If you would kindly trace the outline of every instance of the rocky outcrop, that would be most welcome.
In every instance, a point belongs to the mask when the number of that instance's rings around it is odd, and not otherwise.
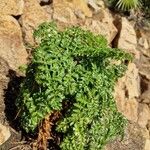
[[[89,8],[87,4],[86,0],[71,0],[72,5],[73,3],[74,9],[75,10],[80,10],[86,15],[84,16],[91,17],[92,17],[92,12]]]
[[[147,129],[146,128],[142,128],[136,124],[134,123],[129,123],[125,131],[125,134],[123,139],[121,139],[119,138],[111,142],[106,146],[104,150],[149,150],[149,134]]]
[[[149,105],[143,104],[139,104],[139,110],[138,123],[140,126],[144,128],[145,126],[146,128],[146,124],[147,126],[149,119],[150,121],[150,110],[148,106]]]
[[[0,13],[6,15],[12,15],[17,16],[23,14],[24,4],[24,0],[1,0],[0,3]]]
[[[1,15],[0,18],[0,57],[7,62],[10,69],[17,70],[19,66],[20,66],[27,63],[27,53],[23,43],[22,34],[21,29],[17,21],[13,17],[5,15]]]
[[[4,126],[1,124],[0,125],[0,145],[1,145],[9,139],[11,135],[10,131],[8,127]]]
[[[94,19],[86,19],[85,23],[83,27],[83,28],[91,31],[97,34],[101,34],[101,35],[105,36],[109,44],[113,41],[118,32],[117,28],[114,26],[113,22],[113,18],[109,11],[108,9],[107,11],[106,7],[104,10],[102,10],[98,13],[96,18]]]
[[[119,31],[119,33],[114,42],[115,46],[119,48],[123,49],[133,54],[134,54],[135,58],[138,59],[140,58],[140,54],[138,50],[137,52],[137,39],[135,30],[133,25],[124,17],[120,18],[120,16],[118,19],[118,16],[115,20],[115,24]]]
[[[54,1],[53,6],[53,11],[54,11],[53,15],[53,19],[59,22],[64,23],[70,25],[68,24],[72,25],[76,24],[77,20],[76,16],[74,12],[74,8],[73,4],[66,1],[59,2],[59,0],[55,0],[57,1]]]
[[[46,13],[46,12],[40,5],[37,1],[38,0],[24,0],[25,4],[24,11],[23,10],[23,15],[21,17],[19,21],[22,27],[22,29],[24,37],[25,42],[28,43],[32,45],[34,44],[33,32],[40,24],[44,22],[52,20],[51,19],[51,15],[50,17],[48,13]]]
[[[138,102],[136,98],[138,98],[140,95],[140,79],[138,74],[138,70],[135,65],[136,64],[131,63],[130,65],[129,63],[128,69],[125,76],[118,80],[118,83],[116,84],[115,91],[115,95],[117,107],[120,112],[129,120],[135,122],[137,121],[138,117]]]

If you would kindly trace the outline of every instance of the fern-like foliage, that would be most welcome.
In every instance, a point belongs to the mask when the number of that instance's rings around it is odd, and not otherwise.
[[[118,78],[122,76],[127,67],[124,63],[125,60],[131,60],[131,56],[119,49],[113,49],[107,46],[107,41],[102,35],[94,35],[90,31],[85,31],[78,27],[74,27],[67,29],[64,31],[58,31],[56,25],[53,23],[44,23],[36,30],[34,35],[40,42],[39,46],[34,50],[32,62],[28,67],[25,80],[22,85],[20,90],[20,94],[18,97],[16,105],[21,111],[20,115],[22,127],[28,132],[34,130],[45,116],[52,114],[55,110],[59,111],[63,110],[63,103],[68,102],[72,104],[67,107],[67,110],[61,119],[57,123],[57,131],[58,131],[64,134],[62,142],[60,146],[62,150],[100,150],[109,141],[115,137],[123,133],[126,121],[117,110],[113,96],[114,86]],[[120,64],[111,63],[114,61],[120,60]]]

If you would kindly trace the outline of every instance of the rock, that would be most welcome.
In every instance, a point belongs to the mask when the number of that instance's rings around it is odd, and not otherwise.
[[[17,21],[13,17],[5,15],[1,15],[0,18],[0,56],[3,60],[7,62],[8,66],[13,70],[17,70],[19,66],[20,66],[27,63],[27,53],[25,48],[23,44],[23,42],[21,30],[19,25]]]
[[[60,22],[72,25],[74,25],[77,21],[76,15],[74,13],[74,8],[72,4],[72,3],[67,2],[65,1],[56,3],[56,1],[54,1],[53,6],[54,13],[53,14],[53,19]]]
[[[86,15],[84,16],[91,17],[92,17],[92,12],[88,7],[86,0],[72,0],[72,3],[76,10],[80,10]]]
[[[82,12],[85,16],[90,17],[92,17],[92,12],[88,7],[86,0],[55,0],[54,2],[53,0],[54,16],[53,18],[57,20],[62,22],[67,23],[69,24],[69,20],[71,24],[75,24],[73,23],[76,22],[76,18],[75,14],[79,15],[77,14],[80,12]]]
[[[99,19],[98,21],[96,17],[96,19],[86,19],[85,23],[83,27],[83,28],[91,31],[92,32],[97,33],[95,34],[100,34],[106,37],[107,40],[109,44],[111,43],[117,34],[118,31],[117,30],[113,23],[113,19],[110,13],[109,14],[109,10],[105,9],[105,10],[100,11],[98,15],[96,16],[100,18]]]
[[[147,90],[142,94],[140,98],[142,102],[142,103],[149,104],[150,104],[150,88],[149,86],[148,90]]]
[[[103,0],[96,0],[96,4],[101,8],[105,8],[105,4]]]
[[[0,145],[1,145],[8,140],[11,135],[9,128],[4,126],[5,125],[0,124]]]
[[[138,103],[136,99],[135,98],[133,99],[128,100],[124,101],[120,101],[122,100],[118,101],[117,99],[117,105],[118,111],[122,113],[127,119],[133,122],[136,122],[138,118]]]
[[[6,15],[12,15],[17,16],[22,14],[23,13],[24,5],[24,1],[22,0],[1,0],[0,5],[0,13]]]
[[[50,17],[48,13],[46,13],[46,12],[39,4],[37,0],[24,0],[25,4],[24,12],[20,19],[19,20],[20,24],[21,24],[25,42],[30,44],[32,45],[34,44],[34,40],[33,35],[34,29],[36,29],[40,24],[44,22],[52,20],[51,19],[51,15]]]
[[[96,0],[88,0],[87,4],[88,2],[88,4],[94,11],[96,13],[101,10],[100,9],[100,8],[97,4]]]
[[[75,14],[77,17],[78,18],[83,19],[84,21],[85,17],[84,13],[80,10],[75,10]]]
[[[139,34],[138,41],[139,50],[145,55],[145,56],[150,57],[150,31],[148,30],[143,30],[141,29],[136,33]]]
[[[49,19],[52,20],[52,18],[53,10],[51,5],[46,5],[42,6],[42,7],[49,16]]]
[[[141,55],[140,61],[138,66],[139,68],[139,73],[143,76],[148,80],[150,80],[150,58],[146,56]]]
[[[149,81],[150,79],[150,65],[145,65],[143,63],[140,67],[139,71],[142,76],[145,76]]]
[[[140,95],[140,78],[138,72],[138,70],[135,64],[134,63],[130,63],[128,66],[128,69],[126,73],[126,77],[124,78],[126,78],[124,82],[125,82],[126,88],[128,91],[128,97],[129,99],[134,98],[138,98]]]
[[[139,104],[139,112],[138,119],[138,123],[142,128],[146,127],[146,124],[147,126],[149,119],[150,121],[150,110],[148,106],[149,105],[143,104]]]
[[[148,138],[145,143],[145,145],[144,150],[150,150],[150,140]]]
[[[4,89],[8,88],[7,87],[7,83],[9,82],[9,78],[5,75],[7,75],[9,70],[9,66],[7,62],[7,61],[2,58],[1,57],[0,55],[0,122],[2,122],[4,120],[5,116],[4,109],[5,111],[5,106],[3,98],[4,94]]]
[[[140,96],[140,79],[138,74],[138,70],[135,65],[136,64],[130,63],[128,66],[128,70],[126,72],[125,76],[119,79],[116,85],[115,89],[115,93],[114,95],[115,97],[118,110],[119,111],[129,120],[133,122],[136,122],[138,118],[138,103],[136,98]]]
[[[141,39],[140,37],[138,42],[140,45],[141,46],[145,49],[148,49],[149,47],[148,40],[144,38],[141,37]]]
[[[137,46],[137,42],[136,33],[134,29],[133,25],[131,25],[129,21],[124,17],[123,16],[119,22],[119,19],[117,18],[116,17],[115,24],[119,31],[119,35],[114,42],[116,47],[126,50],[126,51],[131,53],[134,54],[136,59],[139,59],[140,58],[140,54],[139,51],[136,50]]]
[[[146,128],[142,128],[140,127],[135,123],[128,123],[123,139],[118,138],[115,140],[109,142],[104,149],[105,150],[144,150],[146,139],[149,139],[149,134],[147,129]]]

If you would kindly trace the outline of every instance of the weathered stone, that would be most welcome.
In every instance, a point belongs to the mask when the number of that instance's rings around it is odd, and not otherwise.
[[[53,19],[60,22],[73,25],[74,24],[78,21],[77,20],[75,13],[74,15],[74,8],[72,4],[73,3],[71,3],[64,1],[60,3],[56,3],[54,0],[53,7],[54,11],[53,15]]]
[[[105,8],[105,4],[103,0],[96,0],[96,4],[101,8]]]
[[[115,42],[115,46],[117,46],[117,47],[125,50],[135,55],[135,58],[138,59],[140,58],[140,54],[139,51],[135,50],[137,49],[137,42],[136,33],[134,29],[133,25],[131,25],[129,21],[125,18],[123,16],[119,22],[119,20],[117,17],[115,23],[119,31],[119,36],[116,38]]]
[[[147,124],[150,119],[150,110],[148,106],[149,105],[143,104],[139,104],[139,109],[138,122],[139,125],[144,128],[144,126],[145,128]]]
[[[92,17],[92,12],[88,7],[86,0],[71,0],[73,5],[74,5],[75,9],[78,9],[82,11],[85,15],[85,16],[90,17]]]
[[[53,10],[51,5],[44,5],[46,6],[42,6],[42,7],[45,11],[47,14],[49,18],[49,20],[52,20]]]
[[[90,8],[91,6],[95,13],[96,13],[100,11],[100,7],[97,5],[97,1],[95,0],[87,0],[88,6],[89,4]]]
[[[145,144],[146,139],[149,139],[149,134],[147,129],[146,128],[142,128],[140,127],[135,123],[128,123],[127,129],[125,130],[125,134],[123,138],[124,139],[121,139],[119,138],[113,141],[112,141],[108,144],[106,146],[104,150],[144,150]]]
[[[150,150],[150,139],[147,139],[145,143],[145,145],[144,150]]]
[[[48,13],[46,13],[46,12],[39,4],[37,0],[24,0],[25,4],[25,6],[23,14],[20,19],[20,21],[19,19],[21,26],[22,24],[22,30],[24,35],[24,39],[26,43],[28,43],[32,45],[34,44],[33,33],[35,28],[37,28],[40,24],[44,22],[52,20],[51,19],[51,15],[50,17]]]
[[[142,103],[149,104],[150,104],[150,86],[149,88],[144,92],[143,92],[140,98],[142,102]],[[150,85],[150,84],[149,82],[149,87]]]
[[[94,19],[88,19],[85,21],[85,25],[82,27],[93,32],[97,34],[101,34],[101,35],[105,36],[109,44],[111,43],[117,34],[118,31],[117,30],[113,23],[113,19],[110,13],[109,14],[109,10],[105,9],[107,10],[103,10],[99,12],[99,15],[102,16],[98,19],[100,20]]]
[[[11,135],[11,134],[8,127],[4,126],[5,125],[0,124],[0,145],[1,145],[8,140]]]
[[[128,69],[126,73],[125,79],[124,83],[125,81],[126,88],[128,91],[128,98],[130,99],[136,97],[136,98],[140,96],[140,80],[138,70],[135,64],[134,63],[130,63],[128,66]]]
[[[25,48],[23,44],[22,34],[21,31],[20,27],[18,23],[13,17],[9,16],[5,16],[1,15],[0,18],[0,57],[7,62],[10,69],[17,70],[19,66],[27,63],[27,53]]]
[[[140,74],[144,76],[149,80],[150,80],[150,65],[143,65],[143,63],[140,67],[140,71],[139,69]]]
[[[6,15],[15,15],[13,16],[21,15],[23,12],[24,5],[24,1],[22,0],[1,0],[0,3],[0,13]]]
[[[128,70],[126,72],[125,76],[118,80],[118,81],[115,88],[115,97],[118,110],[129,120],[136,122],[138,118],[138,103],[136,99],[136,98],[140,96],[140,81],[138,73],[138,69],[136,68],[135,64],[131,63],[128,66]]]
[[[84,13],[80,10],[75,10],[75,15],[78,17],[76,18],[85,19],[85,17]]]
[[[138,42],[140,45],[141,46],[145,49],[148,49],[149,47],[148,40],[144,38],[141,37],[138,41]]]
[[[139,36],[138,42],[139,46],[139,49],[145,56],[150,57],[150,31],[148,30],[142,30],[142,29],[138,32]]]

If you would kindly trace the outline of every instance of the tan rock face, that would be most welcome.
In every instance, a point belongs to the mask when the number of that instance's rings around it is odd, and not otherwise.
[[[148,138],[145,143],[145,145],[144,150],[150,150],[150,140]]]
[[[144,150],[145,145],[147,147],[145,144],[146,139],[149,139],[149,134],[147,129],[146,128],[142,128],[137,125],[136,123],[131,123],[133,124],[128,123],[127,129],[125,131],[125,135],[123,139],[121,139],[119,138],[111,142],[107,145],[105,146],[107,147],[103,149],[106,150]]]
[[[116,41],[116,46],[119,48],[124,49],[131,53],[135,55],[135,58],[139,59],[140,57],[140,55],[138,51],[136,50],[137,44],[136,32],[135,31],[133,25],[131,25],[129,21],[125,18],[123,16],[120,23],[117,19],[116,22],[116,27],[118,23],[119,27],[118,25],[119,31],[120,32],[119,36],[116,40],[117,42]]]
[[[144,75],[146,79],[150,81],[150,58],[149,57],[141,56],[140,62],[139,65],[139,72],[143,77]]]
[[[11,135],[11,134],[8,127],[6,127],[1,124],[0,125],[0,145],[1,145],[8,140]]]
[[[5,76],[8,74],[9,67],[7,61],[0,57],[0,122],[4,122],[3,121],[5,117],[5,113],[4,112],[5,108],[5,104],[3,100],[4,90],[2,89],[7,89],[7,83],[9,82],[9,78]]]
[[[139,49],[145,56],[150,57],[150,31],[148,30],[142,30],[142,29],[138,32],[139,36],[138,40],[139,48]]]
[[[139,110],[138,123],[140,126],[144,128],[145,126],[146,128],[146,124],[147,126],[149,119],[150,121],[150,110],[148,106],[149,105],[144,104],[140,104],[139,106]]]
[[[92,12],[88,7],[86,0],[71,0],[75,8],[76,9],[80,9],[78,10],[84,11],[82,12],[86,15],[84,16],[91,17],[92,17]]]
[[[138,70],[135,65],[136,64],[130,63],[128,67],[128,69],[125,76],[118,80],[118,83],[116,84],[115,91],[115,95],[117,107],[120,112],[129,120],[136,122],[138,118],[138,103],[136,99],[136,98],[140,96],[140,81],[138,73]]]
[[[60,22],[72,25],[76,23],[77,21],[76,15],[74,13],[74,8],[73,4],[66,1],[60,2],[62,3],[54,1],[53,6],[54,11],[53,15],[53,19]]]
[[[19,20],[22,26],[22,29],[24,36],[25,43],[26,42],[30,44],[33,44],[34,43],[33,34],[34,29],[38,27],[41,23],[48,21],[52,20],[51,19],[51,18],[46,12],[44,9],[44,8],[41,7],[37,1],[38,0],[24,0],[25,4],[25,6],[23,14],[20,19],[21,20]]]
[[[118,32],[116,28],[113,23],[113,19],[111,15],[107,9],[101,11],[100,12],[99,16],[101,14],[102,17],[97,20],[98,19],[93,20],[95,19],[87,19],[84,26],[82,27],[93,32],[97,34],[101,34],[101,35],[105,36],[109,44],[111,43],[117,34]]]
[[[28,63],[27,62],[27,53],[25,48],[23,44],[22,34],[21,31],[20,27],[18,23],[13,17],[9,16],[5,16],[1,15],[0,18],[0,57],[7,62],[9,67],[14,70],[17,70],[20,65]]]
[[[0,12],[1,14],[10,15],[15,15],[13,16],[21,15],[23,13],[24,5],[24,1],[22,0],[1,0],[0,3]]]

